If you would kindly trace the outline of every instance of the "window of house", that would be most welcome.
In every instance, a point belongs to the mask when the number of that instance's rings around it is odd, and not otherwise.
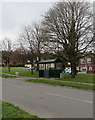
[[[81,70],[82,71],[86,71],[86,67],[82,67]]]
[[[89,67],[90,72],[92,70],[94,69],[91,67]]]
[[[87,58],[87,63],[91,63],[91,58]]]

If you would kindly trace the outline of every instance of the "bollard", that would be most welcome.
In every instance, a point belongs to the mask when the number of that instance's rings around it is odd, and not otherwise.
[[[64,78],[64,73],[60,73],[60,78]]]
[[[19,77],[19,72],[15,72],[16,77]]]

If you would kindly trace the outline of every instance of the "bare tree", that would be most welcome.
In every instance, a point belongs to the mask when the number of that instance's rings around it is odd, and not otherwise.
[[[31,62],[31,63],[33,67],[33,61],[36,60],[38,62],[40,60],[41,56],[41,52],[43,52],[44,46],[43,42],[46,36],[45,31],[44,33],[43,29],[40,24],[38,24],[34,23],[33,25],[29,25],[25,27],[24,26],[24,30],[22,34],[21,36],[20,34],[19,42],[21,46],[22,49],[26,52],[25,48],[26,48],[28,53],[26,54],[28,54],[28,58]],[[37,70],[39,70],[38,63],[37,65]]]
[[[14,49],[14,44],[12,42],[9,38],[4,38],[1,43],[1,47],[2,55],[3,60],[5,61],[7,66],[8,66],[8,71],[10,71],[10,61],[12,53],[13,47]]]
[[[22,33],[19,38],[19,41],[18,42],[20,43],[20,47],[24,53],[25,54],[29,55],[28,56],[29,61],[30,59],[31,65],[32,66],[33,66],[34,52],[33,39],[31,33],[31,26],[28,25],[27,27],[24,27],[24,29]],[[33,70],[32,69],[31,74],[33,74]]]
[[[17,49],[13,51],[11,56],[11,60],[14,61],[14,64],[20,64],[18,65],[22,66],[26,63],[28,58],[27,59],[27,55],[21,48],[20,46],[20,48],[18,47]]]
[[[69,2],[61,2],[57,3],[48,11],[44,17],[44,21],[42,22],[44,26],[44,28],[49,35],[50,33],[50,39],[48,39],[49,49],[50,47],[52,48],[51,50],[55,52],[62,58],[71,63],[71,68],[72,72],[71,75],[74,79],[75,78],[76,72],[76,67],[80,58],[85,56],[88,49],[91,44],[92,40],[92,12],[91,8],[90,3],[84,2],[73,2],[67,1]]]
[[[41,24],[38,24],[34,23],[32,28],[32,32],[31,32],[33,40],[34,50],[36,57],[35,55],[36,59],[37,62],[39,61],[41,57],[42,46],[43,36],[44,38],[43,33],[41,26],[39,25]],[[39,70],[39,67],[37,63],[37,71]]]

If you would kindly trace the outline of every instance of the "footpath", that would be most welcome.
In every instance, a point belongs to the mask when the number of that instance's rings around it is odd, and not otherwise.
[[[78,82],[68,81],[60,80],[53,78],[35,78],[31,77],[19,76],[5,73],[0,73],[0,74],[5,75],[16,77],[13,79],[24,80],[33,79],[37,80],[35,79],[41,80],[45,80],[58,81],[68,83],[75,83],[89,85],[94,85],[95,87],[95,83],[91,84],[93,83],[88,83]]]

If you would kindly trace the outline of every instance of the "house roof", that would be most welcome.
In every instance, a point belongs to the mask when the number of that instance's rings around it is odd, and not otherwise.
[[[38,62],[38,64],[42,64],[51,63],[55,63],[62,62],[62,60],[56,58],[56,59],[43,60]]]

